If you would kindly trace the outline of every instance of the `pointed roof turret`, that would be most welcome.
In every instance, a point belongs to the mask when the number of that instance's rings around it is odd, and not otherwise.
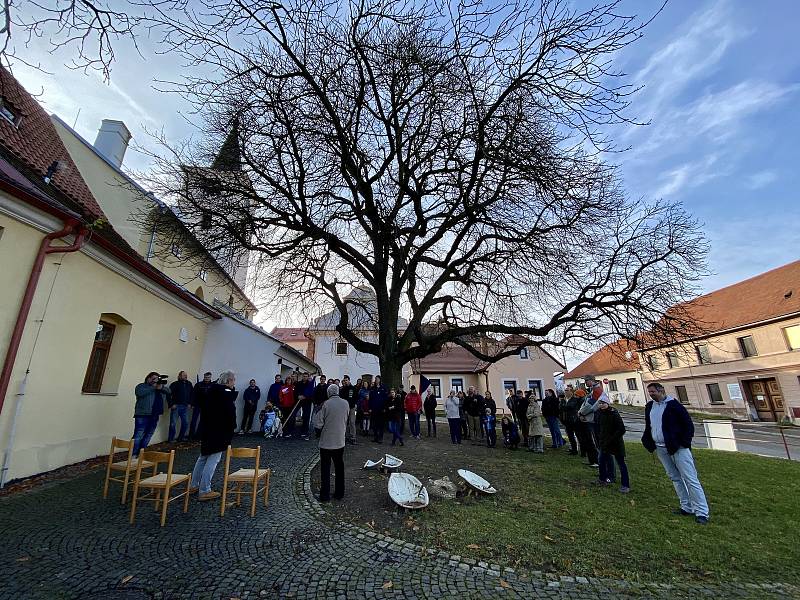
[[[233,118],[231,128],[223,144],[213,162],[211,168],[218,171],[242,171],[241,152],[239,142],[239,116]]]

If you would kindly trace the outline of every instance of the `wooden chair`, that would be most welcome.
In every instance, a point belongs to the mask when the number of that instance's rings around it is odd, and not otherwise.
[[[168,452],[162,452],[141,450],[137,465],[134,482],[134,493],[129,523],[134,524],[138,500],[155,501],[155,511],[161,510],[160,526],[165,526],[168,504],[173,501],[184,497],[183,510],[185,514],[188,510],[191,479],[190,475],[173,473],[173,466],[175,455],[175,449]],[[142,479],[141,475],[144,465],[149,462],[154,464],[153,475]],[[185,483],[185,491],[173,496],[171,494],[171,489]],[[159,463],[167,463],[167,473],[156,473]],[[140,487],[150,492],[145,495],[139,496]]]
[[[268,506],[270,469],[260,469],[260,447],[252,448],[233,448],[229,445],[226,456],[220,514],[224,516],[227,504],[227,497],[229,493],[236,496],[236,500],[231,505],[241,506],[241,495],[251,495],[251,517],[255,517],[256,505],[256,499],[259,493],[264,492],[264,507]],[[254,468],[241,468],[230,474],[230,466],[231,458],[254,458]],[[263,480],[264,486],[260,488],[259,484]],[[230,483],[235,484],[235,488],[229,487]],[[252,489],[241,489],[248,485]]]
[[[127,492],[131,474],[136,471],[137,465],[133,458],[132,452],[134,445],[133,440],[125,440],[113,437],[109,454],[103,490],[103,499],[107,498],[110,481],[118,482],[123,484],[121,503],[125,505],[127,498]],[[118,450],[127,450],[127,457],[123,460],[115,462],[114,459],[115,455]],[[155,465],[148,461],[144,461],[143,468],[153,467],[153,475],[155,475]],[[124,476],[114,477],[111,472],[124,472]]]

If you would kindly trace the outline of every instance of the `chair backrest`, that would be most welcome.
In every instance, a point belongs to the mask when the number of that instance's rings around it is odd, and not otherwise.
[[[140,478],[144,461],[148,461],[155,464],[154,465],[156,472],[160,463],[167,463],[167,487],[171,479],[175,454],[175,450],[171,450],[170,452],[163,452],[146,450],[142,450],[139,455],[139,459],[137,465],[137,480]]]
[[[117,448],[122,449],[132,449],[134,444],[133,445],[133,440],[127,440],[114,437],[112,439],[112,454]]]
[[[258,458],[260,455],[260,447],[252,448],[240,448],[242,447],[234,448],[229,445],[228,451],[232,459],[233,458]]]

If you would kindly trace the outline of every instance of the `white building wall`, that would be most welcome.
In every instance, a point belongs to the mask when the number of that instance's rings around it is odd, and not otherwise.
[[[336,343],[342,341],[338,334],[328,333],[313,333],[315,349],[314,360],[321,367],[321,372],[329,378],[340,378],[345,375],[349,375],[352,382],[366,374],[374,376],[380,374],[380,368],[378,358],[374,355],[358,352],[348,343],[347,355],[336,355]],[[404,365],[401,381],[407,382],[410,374],[410,365]],[[377,336],[361,336],[365,341],[377,343]]]
[[[205,371],[211,371],[215,379],[223,370],[233,370],[236,374],[236,389],[240,392],[237,402],[237,425],[241,423],[243,408],[242,392],[249,384],[249,379],[255,379],[263,394],[256,410],[262,409],[266,401],[266,394],[276,374],[281,372],[277,354],[281,347],[279,342],[244,325],[228,316],[209,324],[201,364],[200,379]]]
[[[644,406],[649,399],[640,372],[636,371],[630,371],[607,374],[595,375],[596,378],[604,382],[604,389],[607,393],[612,401],[621,404],[626,404],[638,406]],[[576,378],[572,377],[565,380],[567,384],[570,384],[577,388],[579,384],[585,382],[582,377]],[[627,380],[634,379],[636,383],[636,390],[629,390]],[[611,381],[616,381],[617,391],[609,390]],[[605,383],[607,379],[609,383]]]

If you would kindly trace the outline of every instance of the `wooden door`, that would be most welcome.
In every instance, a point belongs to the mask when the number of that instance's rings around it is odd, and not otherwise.
[[[757,412],[758,416],[761,421],[776,421],[774,399],[778,399],[782,405],[782,399],[779,394],[774,394],[770,393],[770,383],[778,384],[773,378],[772,380],[760,380],[747,382],[752,400]]]

